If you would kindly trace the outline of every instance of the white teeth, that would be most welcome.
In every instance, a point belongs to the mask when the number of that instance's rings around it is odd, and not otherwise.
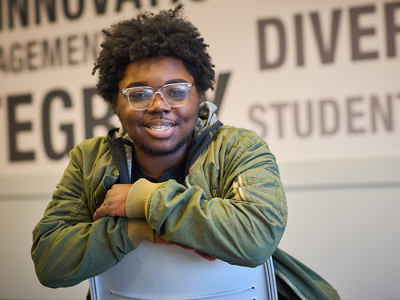
[[[164,131],[167,130],[173,126],[154,126],[150,128],[153,130],[160,131]]]

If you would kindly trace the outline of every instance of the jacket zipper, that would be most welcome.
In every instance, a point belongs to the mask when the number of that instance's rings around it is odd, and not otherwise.
[[[288,279],[281,273],[275,269],[275,274],[281,278],[279,279],[281,279],[294,291],[297,296],[303,300],[308,300]]]

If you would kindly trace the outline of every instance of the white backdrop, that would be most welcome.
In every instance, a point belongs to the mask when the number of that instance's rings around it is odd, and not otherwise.
[[[400,56],[400,1],[333,0],[329,1],[299,0],[265,1],[187,0],[186,15],[199,29],[205,38],[214,61],[218,78],[216,92],[207,93],[207,98],[220,104],[219,115],[223,123],[252,129],[265,139],[278,160],[289,203],[289,223],[280,247],[298,258],[317,271],[333,285],[344,299],[400,299],[400,289],[397,282],[400,263],[396,258],[400,248],[397,233],[400,226],[396,213],[400,208],[400,92],[399,82]],[[87,282],[70,289],[52,290],[41,287],[35,276],[29,255],[32,229],[39,220],[68,161],[68,150],[86,137],[105,134],[105,124],[118,127],[118,121],[107,112],[107,107],[92,93],[97,79],[91,72],[101,38],[100,30],[117,20],[131,16],[141,9],[160,9],[174,6],[171,0],[147,1],[98,0],[66,1],[18,1],[2,0],[0,14],[0,208],[4,215],[1,219],[1,242],[0,298],[21,299],[80,299],[87,289]]]

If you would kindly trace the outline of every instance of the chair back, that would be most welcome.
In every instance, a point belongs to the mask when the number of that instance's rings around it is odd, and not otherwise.
[[[146,241],[142,243],[137,249],[128,254],[117,264],[105,272],[89,280],[92,300],[114,300],[119,299],[124,300],[128,299],[147,300],[191,300],[200,299],[217,300],[260,299],[277,300],[275,276],[271,257],[265,264],[255,268],[251,268],[232,265],[219,260],[213,261],[207,261],[194,253],[175,246],[156,245]]]

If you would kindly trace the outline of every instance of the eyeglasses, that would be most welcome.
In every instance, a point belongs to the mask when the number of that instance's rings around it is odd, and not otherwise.
[[[154,88],[146,86],[135,87],[122,89],[121,91],[127,98],[128,102],[130,106],[133,110],[140,111],[148,109],[152,104],[155,94],[159,93],[162,97],[169,107],[179,107],[185,105],[187,101],[189,91],[193,85],[192,83],[173,83],[171,84],[167,84],[159,88]]]

